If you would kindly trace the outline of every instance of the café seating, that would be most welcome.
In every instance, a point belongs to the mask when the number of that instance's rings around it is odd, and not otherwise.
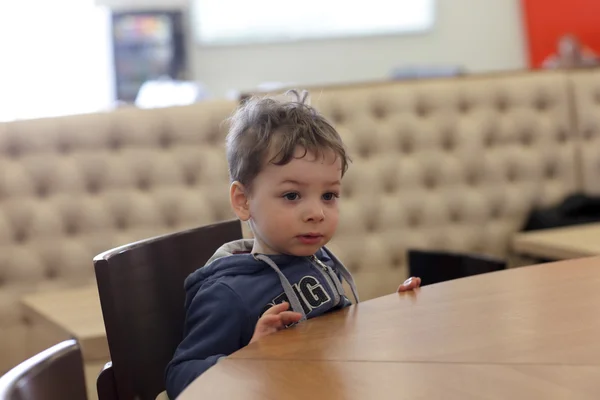
[[[177,346],[182,339],[185,313],[184,306],[185,295],[184,280],[190,273],[203,266],[218,248],[224,243],[242,238],[242,228],[239,220],[232,220],[147,239],[112,249],[98,255],[93,260],[111,360],[105,367],[97,381],[99,400],[128,400],[132,399],[153,400],[165,389],[164,375],[166,366],[171,359]]]
[[[471,254],[443,251],[434,251],[410,249],[407,253],[409,268],[411,276],[417,276],[421,278],[421,286],[423,286],[480,274],[503,270],[506,268],[506,261],[492,256],[477,254]]]
[[[79,344],[74,340],[66,340],[47,349],[20,363],[0,378],[0,400],[86,400],[87,396],[81,350]]]
[[[573,193],[600,194],[600,69],[580,71],[525,71],[497,74],[478,74],[456,78],[371,82],[306,87],[312,94],[312,104],[337,127],[353,160],[343,183],[340,226],[329,247],[352,273],[364,301],[394,292],[398,284],[408,277],[407,248],[487,254],[514,261],[510,243],[533,209],[555,206]],[[90,261],[96,254],[122,244],[233,218],[228,196],[230,184],[224,146],[228,119],[238,102],[214,99],[187,106],[147,109],[129,107],[110,112],[0,123],[0,261],[0,374],[56,342],[51,327],[28,317],[20,303],[25,295],[86,286],[95,282]]]

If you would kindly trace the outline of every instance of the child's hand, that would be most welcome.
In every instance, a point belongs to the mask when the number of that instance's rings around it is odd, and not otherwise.
[[[397,291],[399,292],[403,292],[412,290],[421,286],[421,279],[418,277],[409,277],[404,283],[399,286]]]
[[[297,322],[302,318],[302,314],[296,312],[288,311],[289,307],[289,303],[283,302],[268,309],[257,322],[253,336],[250,343],[252,343],[263,337],[283,329],[288,325]]]

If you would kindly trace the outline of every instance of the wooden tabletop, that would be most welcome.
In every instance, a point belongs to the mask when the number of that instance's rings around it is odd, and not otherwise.
[[[27,312],[35,318],[43,318],[79,341],[86,361],[95,360],[105,360],[109,358],[109,353],[104,324],[97,287],[93,285],[79,288],[67,289],[55,292],[44,292],[32,294],[23,298],[22,302]]]
[[[577,399],[600,398],[600,386],[600,261],[599,257],[519,268],[437,284],[404,294],[394,294],[362,303],[332,314],[304,322],[295,327],[264,338],[221,361],[189,386],[179,399],[278,399],[314,397],[331,399],[398,398],[490,399],[511,398]]]
[[[566,227],[540,230],[520,233],[516,235],[513,240],[513,250],[517,253],[532,256],[539,258],[553,260],[561,260],[600,255],[600,223],[592,223]]]
[[[600,368],[596,366],[483,364],[405,363],[305,361],[244,360],[221,360],[218,366],[209,370],[177,399],[212,399],[278,400],[295,399],[362,400],[434,399],[455,400],[558,399],[598,399]]]

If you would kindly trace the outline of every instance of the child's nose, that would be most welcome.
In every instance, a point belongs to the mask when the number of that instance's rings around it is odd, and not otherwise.
[[[317,203],[313,204],[310,204],[305,211],[304,216],[304,220],[307,222],[317,222],[322,221],[325,219],[325,215],[324,210],[321,204],[315,204]]]

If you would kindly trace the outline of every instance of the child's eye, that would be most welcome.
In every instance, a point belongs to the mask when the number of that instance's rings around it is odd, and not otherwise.
[[[322,196],[323,200],[327,201],[331,201],[340,196],[336,193],[330,192],[328,193],[326,193]]]
[[[294,192],[290,192],[283,195],[283,197],[287,200],[293,201],[298,199],[299,198],[299,194]]]

